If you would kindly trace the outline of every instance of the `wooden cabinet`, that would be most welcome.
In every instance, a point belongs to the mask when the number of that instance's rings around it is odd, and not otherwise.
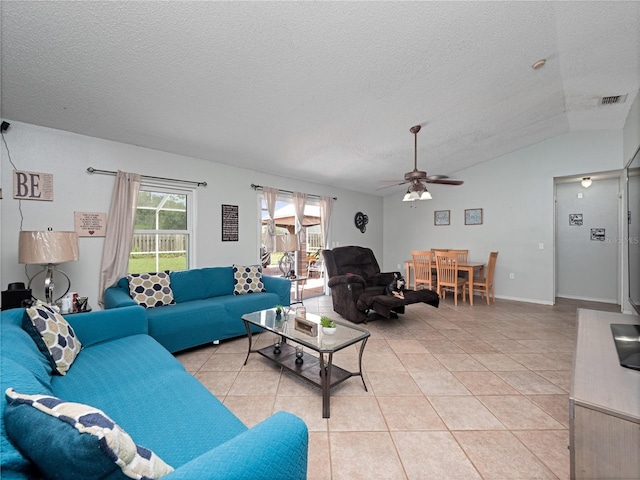
[[[577,340],[570,396],[570,419],[571,479],[640,479],[640,372],[620,366],[610,326],[615,323],[640,324],[640,317],[636,316],[589,310],[579,309]]]

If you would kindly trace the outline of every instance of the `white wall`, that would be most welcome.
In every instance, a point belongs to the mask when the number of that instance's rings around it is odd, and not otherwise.
[[[411,249],[448,248],[468,248],[470,261],[487,261],[490,251],[499,251],[495,275],[496,297],[550,304],[554,303],[554,177],[593,171],[617,170],[623,167],[622,142],[622,131],[569,132],[568,133],[455,173],[450,176],[466,181],[462,186],[429,185],[434,200],[423,202],[402,202],[402,191],[384,198],[384,270],[395,269],[408,258]],[[483,208],[484,218],[483,226],[464,226],[464,209]],[[451,210],[451,226],[433,226],[433,210]],[[514,280],[509,279],[509,273],[514,273]]]
[[[108,212],[115,177],[88,173],[86,169],[91,166],[97,169],[130,171],[142,174],[189,180],[207,181],[209,186],[196,189],[197,215],[197,229],[195,267],[257,262],[260,243],[258,234],[259,212],[256,192],[250,187],[251,183],[319,195],[338,196],[334,208],[331,240],[341,245],[356,244],[368,246],[381,258],[383,237],[382,198],[277,176],[269,175],[193,158],[12,121],[8,119],[11,125],[5,136],[14,164],[20,170],[54,173],[54,202],[21,201],[24,217],[22,230],[41,230],[51,227],[55,230],[74,230],[74,211]],[[23,265],[17,264],[19,221],[18,201],[12,198],[12,169],[6,151],[2,148],[0,182],[4,192],[1,208],[1,228],[0,289],[6,289],[8,283],[19,281],[28,282]],[[98,279],[104,238],[80,238],[80,261],[60,266],[71,277],[73,289],[88,297],[95,308],[98,291]],[[221,242],[221,204],[239,205],[239,242]],[[365,235],[355,228],[353,219],[357,210],[368,214],[369,222]],[[39,270],[36,266],[29,266],[30,276]]]
[[[619,303],[619,276],[620,264],[619,197],[620,186],[618,177],[600,180],[594,180],[591,186],[586,189],[578,182],[558,184],[556,189],[557,209],[556,250],[557,296],[562,297],[614,303]],[[591,240],[591,228],[605,228],[605,241]],[[578,213],[583,215],[583,225],[569,225],[569,215]]]

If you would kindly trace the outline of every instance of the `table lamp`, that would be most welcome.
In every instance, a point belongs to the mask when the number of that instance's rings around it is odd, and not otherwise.
[[[278,235],[276,238],[276,251],[282,251],[283,255],[279,261],[279,268],[284,277],[290,277],[295,265],[295,256],[293,252],[297,251],[299,247],[297,235]]]
[[[58,300],[66,295],[70,289],[70,280],[67,274],[56,268],[57,265],[66,262],[77,261],[79,257],[78,246],[78,236],[76,232],[62,231],[54,231],[50,229],[46,231],[20,231],[19,240],[19,264],[36,264],[43,265],[43,269],[32,277],[30,279],[28,288],[30,288],[33,281],[40,273],[45,273],[44,289],[45,293],[45,300],[48,305],[52,305]],[[54,284],[53,280],[54,272],[58,272],[67,278],[68,285],[66,290],[59,298],[54,298]]]

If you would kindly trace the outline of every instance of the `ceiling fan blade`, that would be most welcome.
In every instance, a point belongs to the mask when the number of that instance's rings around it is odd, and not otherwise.
[[[449,177],[445,175],[428,175],[427,178],[429,180],[437,180],[448,179]]]
[[[399,184],[404,183],[407,181],[405,180],[399,179],[395,179],[391,180],[387,179],[389,180],[380,180],[379,183],[386,183]]]
[[[381,187],[376,189],[376,191],[388,188],[405,184],[410,182],[404,181],[399,181],[399,180],[395,182],[395,183],[384,186]]]
[[[428,179],[424,181],[427,183],[435,184],[454,185],[461,185],[465,182],[459,180],[439,179],[431,180],[432,179]]]

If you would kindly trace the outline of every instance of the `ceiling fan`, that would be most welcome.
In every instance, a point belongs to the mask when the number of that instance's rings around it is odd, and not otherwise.
[[[453,180],[444,175],[427,175],[428,172],[417,170],[417,134],[421,129],[420,125],[412,126],[410,131],[414,136],[414,167],[413,171],[405,173],[403,181],[396,180],[390,181],[397,185],[410,184],[403,200],[404,201],[426,200],[432,198],[426,187],[425,183],[451,185],[461,185],[465,182],[458,180]]]

